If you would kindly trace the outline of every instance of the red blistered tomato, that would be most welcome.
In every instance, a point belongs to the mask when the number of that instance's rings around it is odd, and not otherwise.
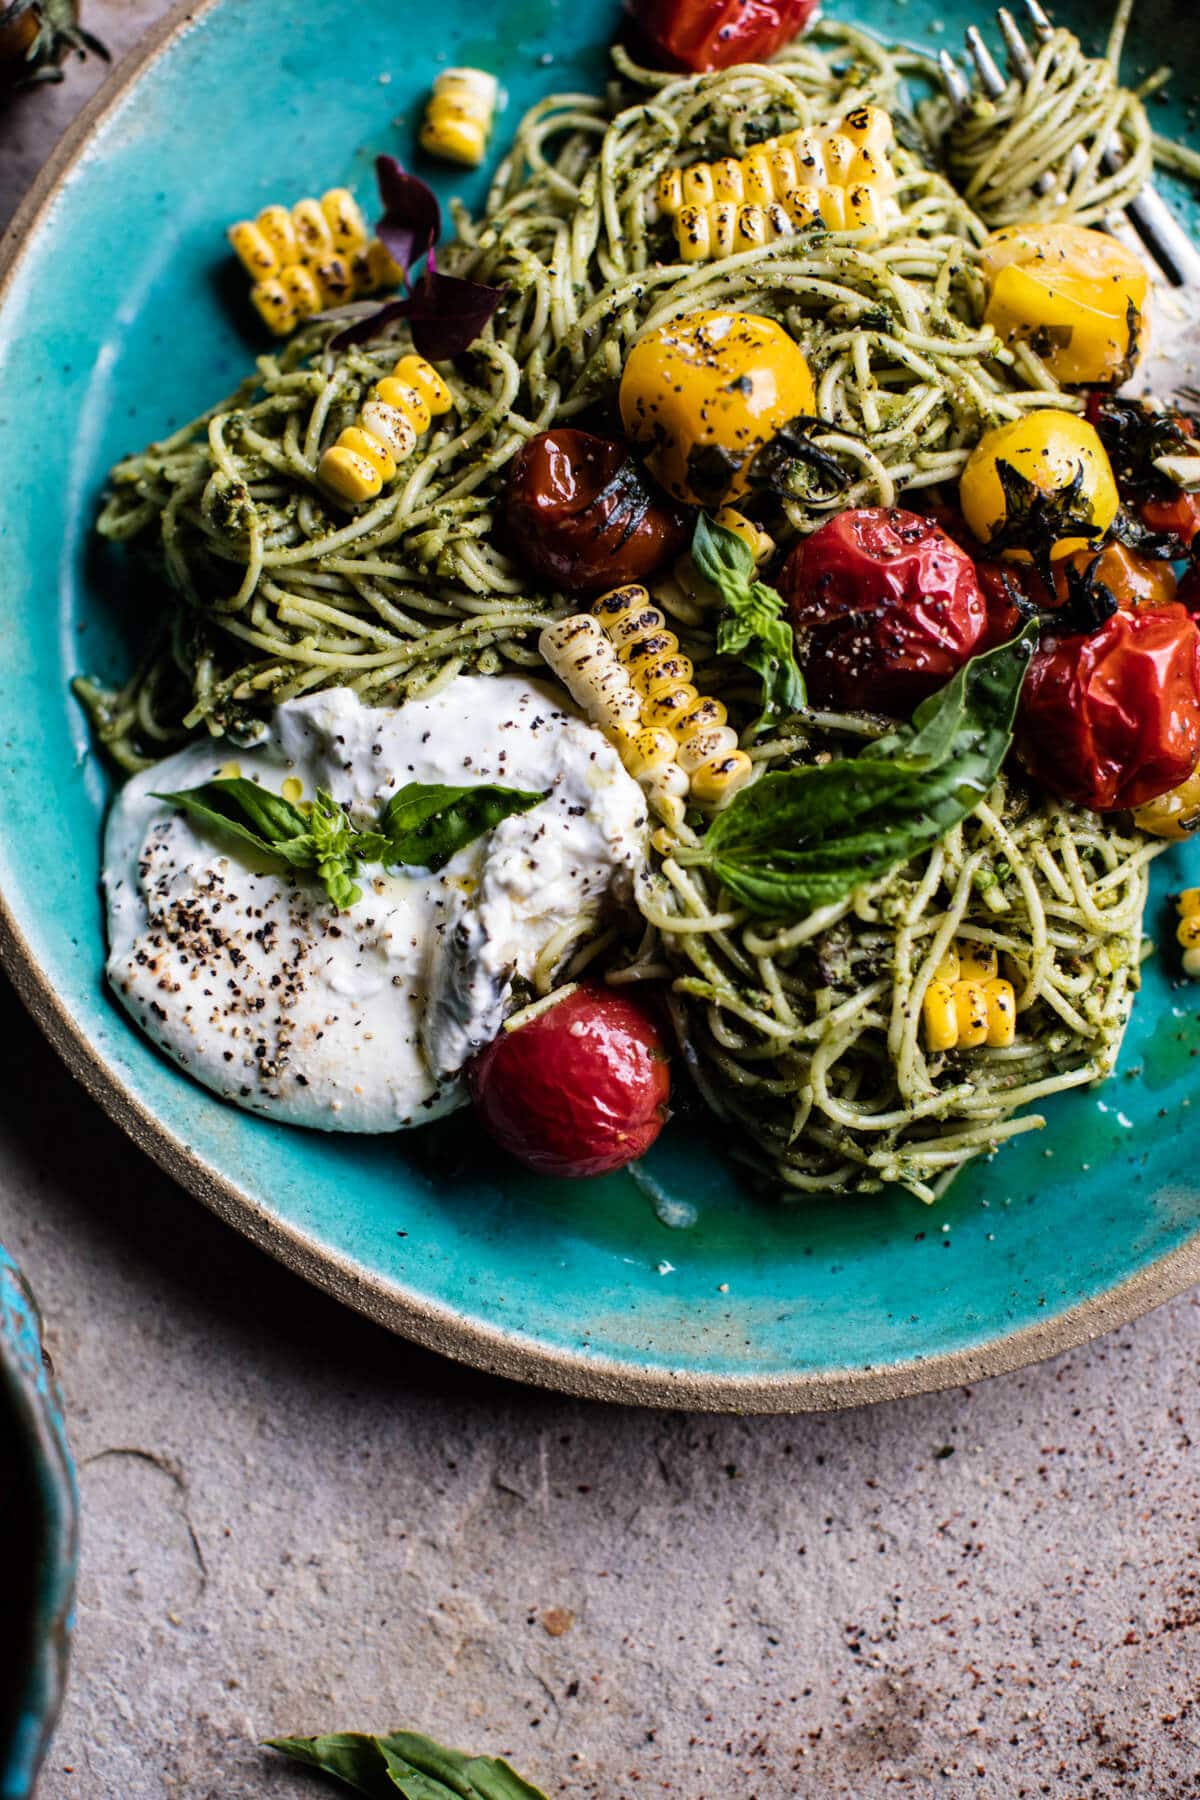
[[[767,61],[809,24],[817,9],[818,0],[627,0],[627,9],[650,57],[659,65],[701,73],[738,64]]]
[[[1179,602],[1193,615],[1200,615],[1200,564],[1193,564],[1184,575],[1179,584],[1177,596]]]
[[[1096,559],[1096,552],[1076,552],[1055,565],[1055,597],[1050,600],[1045,584],[1031,566],[982,560],[975,565],[987,608],[987,625],[980,649],[991,648],[1011,638],[1023,622],[1016,598],[1023,597],[1043,611],[1063,604],[1070,599],[1067,572],[1071,566],[1085,573]],[[1095,581],[1109,588],[1120,607],[1167,605],[1176,599],[1177,581],[1173,566],[1168,562],[1143,557],[1114,542],[1104,548],[1092,574]]]
[[[1142,502],[1139,509],[1142,521],[1151,531],[1173,534],[1189,549],[1200,535],[1200,495],[1181,492],[1170,499],[1149,499]]]
[[[499,1037],[474,1059],[468,1070],[470,1090],[481,1119],[501,1146],[538,1173],[574,1178],[609,1173],[646,1154],[666,1121],[670,1089],[669,1058],[661,1032],[646,1007],[623,993],[587,982],[554,1006]]]
[[[1022,693],[1017,728],[1018,753],[1027,768],[1048,790],[1101,812],[1136,807],[1176,787],[1190,776],[1200,761],[1200,630],[1182,605],[1173,604],[1118,611],[1096,631],[1088,635],[1044,636],[1031,662]]]
[[[899,508],[850,509],[830,519],[790,554],[779,581],[798,640],[798,648],[814,697],[839,705],[904,713],[945,683],[973,653],[984,631],[985,606],[972,560],[933,520]]]
[[[575,429],[559,429],[534,435],[513,461],[507,488],[506,517],[520,559],[534,574],[574,595],[593,596],[625,583],[640,581],[685,548],[691,530],[685,511],[651,486],[624,443]]]

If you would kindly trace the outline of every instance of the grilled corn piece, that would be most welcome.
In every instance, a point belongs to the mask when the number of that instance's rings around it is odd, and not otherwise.
[[[1193,887],[1185,890],[1178,897],[1179,922],[1176,931],[1177,940],[1183,950],[1182,963],[1184,972],[1189,978],[1200,979],[1200,888]]]
[[[321,484],[345,503],[360,504],[376,497],[395,476],[399,464],[412,454],[421,435],[430,428],[433,418],[450,410],[453,404],[451,393],[438,371],[424,358],[411,353],[398,361],[391,375],[376,384],[353,424],[342,431],[336,442],[323,453],[317,473]]]
[[[495,76],[478,68],[462,67],[445,70],[435,80],[420,134],[421,147],[428,153],[453,162],[476,168],[483,160],[493,125],[499,96],[499,88]]]
[[[227,234],[233,249],[254,282],[250,298],[269,329],[277,335],[288,335],[305,317],[385,287],[398,285],[404,276],[378,239],[370,239],[361,210],[349,189],[335,187],[318,199],[306,197],[290,208],[276,203],[263,208],[255,220],[236,221]]]
[[[953,1049],[1008,1046],[1014,1041],[1016,1012],[1014,986],[999,976],[996,951],[976,944],[953,945],[940,964],[926,990],[922,1011],[926,1048],[938,1054]]]
[[[656,198],[660,212],[674,220],[680,258],[687,262],[709,261],[774,242],[817,222],[836,232],[884,226],[891,218],[896,180],[890,157],[893,134],[891,116],[881,109],[863,105],[827,132],[798,130],[762,143],[745,156],[665,170],[659,181]]]

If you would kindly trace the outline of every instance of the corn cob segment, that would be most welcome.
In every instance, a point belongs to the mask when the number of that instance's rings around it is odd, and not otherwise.
[[[305,197],[290,208],[275,203],[262,209],[255,220],[237,221],[226,233],[233,249],[254,282],[250,298],[271,332],[287,336],[306,316],[386,287],[398,285],[404,276],[377,238],[370,240],[361,209],[348,189],[335,187],[318,199]]]
[[[430,154],[471,167],[477,167],[483,160],[493,125],[499,97],[498,83],[494,75],[476,68],[461,67],[444,70],[435,80],[420,134],[421,147]]]
[[[1182,962],[1183,971],[1190,979],[1200,979],[1200,888],[1192,887],[1181,892],[1177,901],[1179,920],[1176,930],[1176,938],[1183,951]]]
[[[453,408],[452,394],[437,370],[424,358],[411,353],[398,361],[391,375],[376,384],[353,425],[346,428],[322,456],[317,473],[322,485],[344,503],[357,504],[373,499],[395,478],[399,464],[412,454],[421,435],[429,429],[433,418]]]
[[[936,970],[923,1001],[923,1023],[927,1050],[936,1053],[987,1046],[993,1048],[1006,1047],[1014,1042],[1016,1013],[1015,994],[1011,982],[999,977],[996,950],[975,944],[953,945]]]
[[[660,212],[674,220],[680,258],[686,262],[705,262],[769,244],[819,222],[834,232],[884,226],[891,216],[896,180],[890,157],[893,131],[889,113],[866,105],[853,111],[836,127],[824,132],[798,130],[765,142],[741,158],[668,169],[661,175],[656,195]]]

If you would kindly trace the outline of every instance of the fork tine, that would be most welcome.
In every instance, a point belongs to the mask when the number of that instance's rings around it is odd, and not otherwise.
[[[975,65],[983,89],[988,98],[997,99],[1004,94],[1008,84],[990,52],[977,27],[972,26],[965,33],[966,47]]]
[[[1022,0],[1039,43],[1044,42],[1052,35],[1054,27],[1050,18],[1038,0]]]
[[[1029,48],[1013,16],[1007,7],[1000,7],[996,14],[997,22],[1005,43],[1011,68],[1017,79],[1026,84],[1034,78],[1035,64]]]
[[[968,113],[971,107],[971,95],[969,83],[956,62],[947,50],[943,49],[939,53],[938,60],[941,71],[951,102],[962,116]]]

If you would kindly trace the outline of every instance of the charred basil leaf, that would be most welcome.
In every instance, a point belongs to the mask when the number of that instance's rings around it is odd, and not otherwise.
[[[758,452],[752,464],[751,477],[754,486],[791,498],[801,498],[810,503],[817,504],[834,500],[849,487],[852,478],[834,455],[813,441],[813,433],[829,430],[828,422],[801,414],[786,424]]]
[[[1197,438],[1189,434],[1190,419],[1177,409],[1159,410],[1138,400],[1115,395],[1092,397],[1087,414],[1097,431],[1109,457],[1122,497],[1130,501],[1174,499],[1179,491],[1170,478],[1154,466],[1158,458],[1168,455],[1191,455],[1197,452]]]
[[[1082,462],[1077,463],[1070,484],[1048,493],[1002,457],[995,464],[1005,500],[1005,518],[995,526],[988,541],[989,552],[998,555],[1009,549],[1026,550],[1049,589],[1053,592],[1054,576],[1051,554],[1056,544],[1066,538],[1081,538],[1097,544],[1105,534],[1097,531],[1090,503],[1081,498],[1086,473]]]

